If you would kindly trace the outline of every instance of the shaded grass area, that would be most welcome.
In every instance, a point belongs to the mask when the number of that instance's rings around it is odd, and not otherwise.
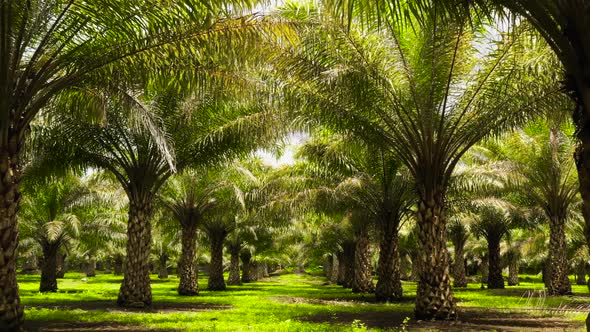
[[[399,303],[375,303],[371,294],[354,294],[338,285],[325,285],[325,279],[317,276],[288,274],[273,277],[268,280],[236,286],[229,286],[226,292],[211,292],[204,290],[196,297],[181,297],[176,294],[177,278],[173,276],[166,280],[158,280],[156,276],[152,276],[153,305],[150,309],[134,310],[119,309],[115,303],[122,276],[102,275],[85,279],[82,274],[68,273],[64,279],[59,279],[59,289],[58,293],[42,294],[38,292],[39,275],[24,275],[19,277],[22,301],[26,309],[27,329],[34,331],[115,330],[129,331],[160,330],[171,331],[175,330],[278,331],[350,331],[371,328],[401,331],[419,329],[451,331],[460,330],[569,330],[582,329],[585,308],[590,308],[590,298],[586,286],[573,286],[574,296],[547,298],[542,292],[543,286],[538,277],[532,276],[520,285],[502,290],[480,289],[480,284],[470,284],[466,289],[454,289],[461,312],[460,321],[447,323],[429,322],[415,322],[411,319],[416,288],[416,283],[404,283],[404,299]],[[206,278],[198,280],[202,289],[206,289]]]

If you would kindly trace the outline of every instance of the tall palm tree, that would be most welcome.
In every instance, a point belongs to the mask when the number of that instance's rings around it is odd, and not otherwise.
[[[528,220],[521,210],[508,201],[495,197],[485,197],[475,202],[475,210],[478,214],[478,218],[471,226],[471,230],[476,236],[485,238],[488,246],[488,253],[487,251],[489,273],[488,280],[488,288],[492,289],[505,287],[502,273],[501,250],[500,244],[503,238],[509,235],[510,230],[518,227],[522,227]]]
[[[23,310],[20,304],[16,279],[15,252],[17,245],[17,226],[16,219],[21,195],[19,188],[22,175],[22,155],[30,123],[44,106],[61,93],[81,84],[93,83],[102,84],[111,78],[113,72],[129,71],[125,66],[141,64],[145,69],[137,72],[143,76],[158,75],[169,70],[171,64],[189,54],[193,56],[201,52],[194,52],[195,48],[207,49],[205,45],[222,39],[234,41],[238,38],[226,38],[237,35],[244,36],[246,31],[257,30],[263,20],[220,20],[219,13],[230,8],[238,12],[244,8],[253,6],[254,1],[212,1],[207,3],[171,0],[163,1],[110,1],[106,0],[90,1],[30,1],[10,0],[3,3],[0,9],[1,26],[0,41],[3,46],[0,50],[0,191],[0,219],[0,233],[6,234],[0,243],[2,258],[0,268],[0,302],[4,304],[0,310],[0,327],[13,330],[23,322]],[[228,52],[235,48],[227,47]]]
[[[464,2],[462,6],[457,6],[455,1],[443,0],[430,1],[422,0],[408,2],[402,1],[392,1],[388,2],[376,1],[357,0],[352,2],[328,1],[337,12],[350,21],[356,16],[372,18],[372,14],[383,12],[377,15],[390,15],[399,18],[407,12],[398,9],[407,3],[414,8],[409,12],[429,12],[423,8],[432,8],[433,4],[450,13],[463,19],[473,14],[470,7],[475,4],[485,15],[492,16],[490,12],[497,8],[496,13],[504,14],[503,8],[508,10],[527,19],[548,43],[561,63],[566,73],[566,77],[563,83],[565,89],[575,103],[572,114],[573,119],[576,126],[576,135],[579,142],[576,151],[575,158],[579,181],[579,188],[583,201],[583,213],[586,224],[585,233],[590,251],[590,79],[587,73],[590,66],[590,56],[586,50],[590,47],[590,41],[586,37],[586,32],[590,27],[590,23],[587,19],[590,9],[587,0],[544,0],[540,1],[530,0],[483,0]],[[590,330],[590,314],[587,320],[587,325]]]
[[[240,104],[218,100],[187,99],[183,102],[176,93],[162,93],[150,99],[146,96],[139,96],[118,90],[103,100],[108,110],[105,121],[86,122],[69,113],[60,113],[49,138],[53,143],[46,147],[53,152],[47,155],[47,164],[55,163],[55,151],[64,151],[59,155],[62,163],[66,157],[68,163],[82,167],[93,167],[106,170],[113,174],[127,194],[129,202],[129,213],[126,269],[118,300],[120,306],[138,306],[151,304],[151,289],[149,279],[150,223],[153,213],[153,205],[157,192],[176,171],[191,167],[199,167],[218,163],[231,156],[240,155],[252,150],[262,142],[268,144],[285,130],[285,125],[278,126],[281,116],[271,108],[263,109],[244,100]]]
[[[183,173],[173,177],[167,182],[160,195],[160,199],[181,227],[181,241],[182,251],[178,265],[178,275],[180,279],[178,289],[179,295],[198,295],[198,284],[197,267],[195,263],[196,237],[197,231],[204,214],[209,210],[213,208],[216,202],[214,194],[216,190],[220,189],[220,184],[214,181],[211,175],[206,171],[187,170]]]
[[[302,37],[302,44],[288,49],[276,61],[281,72],[286,86],[293,90],[294,110],[301,111],[309,122],[315,120],[333,128],[356,135],[372,145],[381,145],[393,152],[408,169],[414,178],[418,195],[418,214],[420,253],[420,279],[417,294],[415,314],[418,319],[449,319],[457,315],[447,265],[445,200],[453,170],[465,152],[485,136],[523,122],[530,114],[543,108],[554,96],[559,95],[558,88],[545,86],[545,82],[525,73],[530,62],[521,60],[532,55],[526,52],[524,33],[518,26],[514,33],[482,34],[472,33],[468,22],[451,20],[444,11],[431,10],[420,24],[411,24],[419,20],[409,17],[402,22],[394,22],[394,18],[372,15],[373,21],[359,26],[352,19],[348,27],[318,19],[324,33]],[[478,51],[477,43],[494,45],[493,49]]]
[[[25,195],[19,217],[21,237],[34,239],[40,247],[43,255],[43,260],[41,268],[41,275],[40,292],[57,292],[57,256],[59,251],[70,241],[79,235],[80,228],[80,222],[75,209],[85,202],[90,194],[89,190],[75,175],[70,175],[65,178],[52,180],[25,188]]]
[[[571,157],[575,148],[570,138],[555,126],[551,126],[528,135],[524,132],[516,135],[513,150],[520,152],[521,158],[515,153],[512,158],[519,159],[518,173],[522,177],[518,184],[521,189],[521,194],[529,200],[531,205],[535,206],[542,210],[549,222],[550,230],[550,238],[548,258],[548,292],[552,295],[562,295],[572,292],[568,276],[566,233],[566,222],[571,216],[578,201],[578,183],[574,170],[574,163]]]
[[[325,168],[325,172],[331,177],[338,176],[342,178],[336,188],[336,194],[340,196],[342,201],[348,201],[345,205],[352,208],[356,205],[360,210],[361,227],[356,227],[363,246],[367,246],[367,220],[374,220],[379,234],[379,256],[378,273],[379,277],[375,291],[376,299],[383,301],[401,299],[402,293],[399,265],[398,234],[403,220],[412,212],[410,208],[415,201],[415,197],[411,181],[401,168],[399,163],[390,152],[382,148],[374,149],[361,145],[353,148],[354,144],[359,144],[352,140],[340,138],[335,134],[328,143],[318,141],[306,143],[299,154],[310,161]],[[367,251],[359,246],[355,251],[359,256],[359,263],[354,262],[356,267],[366,263],[367,256],[360,254]],[[357,279],[367,281],[367,285],[356,289],[371,290],[371,279],[370,274],[362,278]],[[366,269],[354,270],[357,272],[371,270]]]

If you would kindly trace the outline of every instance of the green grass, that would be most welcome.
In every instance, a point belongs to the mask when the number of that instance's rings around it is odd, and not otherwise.
[[[355,313],[371,311],[394,311],[411,317],[416,289],[416,283],[404,283],[405,300],[400,303],[381,304],[362,302],[350,302],[349,300],[361,300],[362,296],[335,285],[322,285],[324,278],[305,275],[285,274],[267,281],[251,283],[240,286],[229,286],[226,292],[211,292],[204,290],[196,297],[179,297],[175,290],[179,280],[173,276],[163,282],[152,275],[153,302],[188,303],[203,303],[223,305],[230,305],[231,309],[193,312],[185,311],[158,313],[124,312],[117,310],[115,303],[122,277],[102,275],[84,280],[82,274],[68,273],[64,279],[59,279],[59,289],[57,293],[42,294],[38,292],[39,275],[28,275],[18,276],[23,305],[27,305],[26,320],[56,321],[115,322],[156,328],[189,330],[268,331],[313,331],[356,330],[352,325],[335,325],[327,323],[315,323],[299,321],[298,317],[320,314],[329,315],[342,312]],[[574,285],[574,291],[578,295],[571,297],[539,298],[529,299],[522,294],[544,288],[537,276],[526,276],[532,279],[515,287],[509,287],[505,290],[481,290],[479,284],[471,284],[465,289],[454,290],[459,307],[476,307],[495,310],[516,311],[526,308],[535,308],[544,310],[527,310],[532,315],[561,315],[546,309],[560,307],[567,303],[582,303],[590,305],[587,287]],[[48,304],[67,307],[68,302],[74,307],[76,302],[95,301],[112,301],[112,308],[94,310],[47,308]],[[567,314],[567,320],[583,320],[586,316],[582,314]],[[206,279],[199,279],[200,288],[206,289]],[[329,305],[318,300],[329,300]]]

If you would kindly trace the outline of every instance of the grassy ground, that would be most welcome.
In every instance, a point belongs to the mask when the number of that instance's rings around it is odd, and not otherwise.
[[[267,280],[238,286],[230,286],[226,292],[211,292],[204,290],[196,297],[179,297],[175,291],[178,281],[175,275],[163,281],[152,275],[152,284],[154,307],[148,310],[123,310],[114,305],[122,277],[103,275],[85,279],[82,274],[68,273],[65,279],[59,279],[59,292],[41,295],[38,291],[39,275],[18,276],[23,303],[26,307],[27,328],[32,331],[111,330],[139,331],[153,329],[178,330],[277,331],[326,331],[343,330],[350,331],[377,328],[398,331],[422,329],[453,331],[468,330],[501,330],[508,331],[535,330],[568,331],[581,329],[585,311],[590,310],[590,298],[586,286],[573,286],[574,296],[550,298],[544,296],[542,282],[536,277],[526,276],[526,281],[515,287],[508,287],[504,290],[481,290],[479,284],[470,284],[468,288],[454,290],[461,312],[459,321],[450,323],[414,322],[411,318],[416,287],[416,283],[404,283],[404,300],[399,303],[379,304],[373,303],[371,295],[359,295],[335,285],[325,285],[325,279],[308,275],[287,274],[273,277]],[[206,279],[200,279],[200,287],[206,289]]]

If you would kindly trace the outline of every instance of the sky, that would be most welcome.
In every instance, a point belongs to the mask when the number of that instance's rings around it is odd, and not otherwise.
[[[296,160],[295,155],[299,147],[309,139],[309,134],[302,132],[296,132],[288,135],[285,139],[285,144],[279,157],[272,152],[267,150],[262,149],[256,150],[256,155],[260,157],[264,164],[277,168],[282,166],[294,164]]]

